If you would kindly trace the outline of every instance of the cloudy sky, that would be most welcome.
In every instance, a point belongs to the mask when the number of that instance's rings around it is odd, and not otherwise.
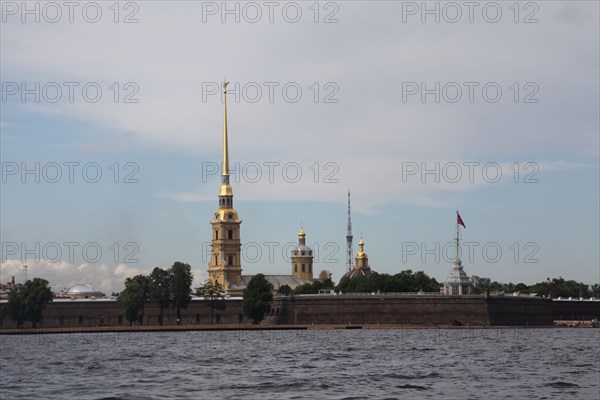
[[[223,115],[219,84],[230,80],[228,106],[233,190],[242,225],[243,273],[290,273],[289,250],[302,224],[317,255],[315,270],[330,269],[336,282],[345,271],[346,193],[351,189],[355,246],[362,234],[374,270],[391,274],[404,269],[422,270],[441,281],[450,270],[457,209],[465,220],[463,258],[467,273],[505,282],[532,283],[559,276],[592,284],[600,281],[599,238],[599,3],[584,1],[491,2],[404,2],[400,1],[270,2],[134,1],[130,2],[77,2],[70,8],[62,3],[2,2],[0,33],[2,94],[0,119],[2,171],[1,215],[2,255],[0,281],[24,280],[23,264],[31,276],[45,277],[55,289],[86,281],[109,293],[122,289],[124,278],[181,260],[192,265],[198,286],[206,277],[211,217],[217,205]]]

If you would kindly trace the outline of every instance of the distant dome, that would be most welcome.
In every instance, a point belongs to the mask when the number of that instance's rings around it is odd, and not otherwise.
[[[85,283],[79,284],[72,287],[65,293],[69,296],[81,298],[98,297],[102,297],[105,295],[90,284]]]
[[[367,276],[371,276],[374,272],[370,268],[366,269],[357,269],[355,268],[350,271],[347,272],[344,276],[345,276],[351,279],[355,277]]]
[[[327,270],[324,270],[320,272],[319,276],[319,280],[323,281],[332,278],[332,274],[331,272]]]
[[[312,250],[310,247],[303,245],[298,245],[292,251],[292,255],[295,256],[312,256]]]

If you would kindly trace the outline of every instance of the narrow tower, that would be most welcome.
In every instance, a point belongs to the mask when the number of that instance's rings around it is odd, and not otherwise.
[[[447,295],[466,295],[471,294],[472,286],[471,280],[467,275],[463,268],[462,261],[460,258],[460,234],[459,225],[462,225],[464,229],[466,227],[457,210],[456,235],[455,239],[456,243],[456,256],[452,265],[452,269],[448,275],[444,284],[444,293]]]
[[[347,272],[352,271],[353,267],[353,240],[352,229],[351,214],[350,195],[350,191],[348,188],[348,212],[347,233],[346,237],[347,241],[347,261],[346,266]]]
[[[229,179],[229,168],[227,114],[226,96],[228,82],[224,82],[224,118],[222,167],[221,186],[219,194],[219,206],[211,222],[212,228],[212,253],[208,271],[211,282],[219,282],[228,293],[229,283],[238,283],[241,279],[241,260],[240,225],[242,221],[238,218],[237,212],[233,207],[233,193]]]
[[[292,275],[297,278],[310,282],[313,282],[313,252],[310,247],[306,246],[305,233],[302,227],[298,234],[299,243],[297,247],[292,250]]]

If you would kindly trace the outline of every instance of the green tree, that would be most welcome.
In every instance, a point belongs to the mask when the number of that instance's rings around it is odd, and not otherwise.
[[[150,275],[149,296],[150,300],[157,303],[160,308],[159,324],[162,326],[163,324],[164,308],[168,308],[171,303],[171,287],[172,281],[170,271],[157,267],[152,270]]]
[[[117,301],[125,310],[126,317],[130,324],[134,322],[140,318],[143,325],[144,310],[144,306],[149,297],[150,285],[150,277],[143,275],[137,275],[131,278],[127,278],[125,282],[125,289],[117,296]]]
[[[138,321],[139,314],[142,308],[144,301],[142,294],[139,290],[126,283],[125,289],[118,295],[117,300],[118,304],[122,306],[125,310],[125,315],[131,326],[137,319]]]
[[[294,294],[313,294],[318,292],[314,290],[313,285],[309,283],[305,283],[296,287],[294,290]]]
[[[213,318],[214,310],[223,310],[226,308],[225,293],[224,287],[218,281],[212,282],[208,279],[204,285],[196,289],[196,295],[202,297],[206,300],[208,304],[211,309],[211,325],[213,322]]]
[[[260,323],[264,318],[265,314],[269,311],[271,303],[273,299],[273,287],[267,280],[263,274],[257,274],[252,278],[243,292],[243,312],[245,316],[252,319],[254,324]]]
[[[280,286],[277,291],[278,294],[281,294],[287,296],[291,294],[292,292],[292,290],[290,286],[286,284],[281,286]]]
[[[558,297],[584,297],[589,295],[589,289],[587,285],[582,283],[579,283],[573,280],[566,281],[561,277],[557,278],[549,278],[545,281],[534,284],[530,287],[531,291],[541,295],[555,298]]]
[[[439,292],[440,285],[435,278],[429,276],[422,271],[419,271],[413,274],[413,276],[415,289],[418,291],[429,292]]]
[[[6,305],[2,306],[0,306],[0,326],[4,321],[4,320],[7,316],[7,312]]]
[[[350,282],[350,278],[344,275],[340,280],[336,288],[336,290],[343,293],[347,292],[347,289]]]
[[[24,299],[25,295],[24,290],[24,284],[15,284],[11,289],[9,293],[8,300],[6,307],[6,314],[13,320],[17,323],[17,328],[21,328],[26,318]]]
[[[141,293],[143,298],[142,304],[140,312],[140,324],[143,325],[144,317],[145,305],[150,299],[150,294],[151,280],[149,276],[140,274],[135,276],[131,279],[135,284],[135,285]]]
[[[590,289],[590,294],[591,296],[596,298],[600,298],[600,284],[596,283],[597,284],[593,284]]]
[[[180,324],[181,320],[181,308],[185,308],[191,303],[191,288],[193,277],[190,265],[180,262],[175,262],[169,272],[172,281],[171,284],[171,297],[172,303],[176,308],[177,320],[177,324]]]
[[[322,288],[325,289],[332,289],[336,286],[335,285],[332,280],[328,278],[329,279],[325,279],[322,283]]]
[[[34,328],[42,320],[42,312],[46,305],[52,301],[53,295],[46,279],[34,278],[33,280],[29,280],[22,284],[14,285],[9,294],[6,310],[8,316],[12,319],[17,322],[17,327],[22,328],[24,321],[30,320]]]

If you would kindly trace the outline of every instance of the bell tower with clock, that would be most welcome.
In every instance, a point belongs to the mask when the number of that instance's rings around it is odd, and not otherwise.
[[[238,217],[237,211],[233,207],[233,193],[229,179],[228,146],[227,113],[226,99],[228,82],[224,82],[223,86],[224,92],[224,120],[223,143],[221,186],[219,194],[219,206],[211,222],[212,228],[212,252],[208,269],[210,282],[219,282],[228,293],[230,283],[238,283],[241,279],[241,256],[240,225],[242,221]]]

